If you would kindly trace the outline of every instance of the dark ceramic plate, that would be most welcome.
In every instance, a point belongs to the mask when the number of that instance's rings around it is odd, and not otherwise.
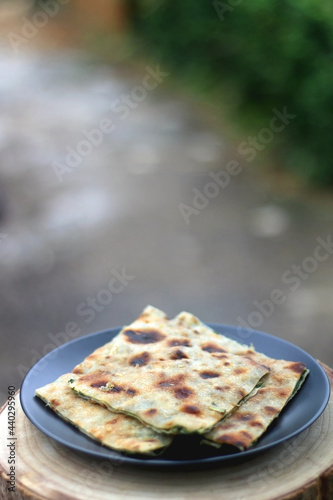
[[[34,425],[44,433],[58,442],[75,450],[89,454],[95,457],[111,460],[115,463],[144,467],[169,469],[213,467],[245,460],[269,449],[299,434],[312,424],[323,412],[329,400],[330,388],[328,379],[324,371],[314,358],[293,344],[266,333],[252,330],[241,330],[237,327],[215,324],[209,324],[215,331],[242,343],[253,344],[256,350],[276,359],[305,362],[310,372],[302,388],[290,402],[260,440],[250,449],[242,452],[226,446],[219,449],[206,445],[199,445],[199,439],[192,436],[177,437],[169,448],[158,457],[145,457],[141,455],[128,455],[115,452],[99,444],[62,420],[35,395],[35,389],[53,381],[64,373],[71,372],[73,368],[94,350],[109,341],[119,332],[120,327],[91,334],[64,344],[38,361],[27,374],[21,386],[20,396],[23,409],[26,415]]]

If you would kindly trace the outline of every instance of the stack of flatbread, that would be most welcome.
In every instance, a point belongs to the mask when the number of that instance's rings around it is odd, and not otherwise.
[[[215,332],[190,313],[183,312],[170,320],[163,311],[148,305],[139,317],[131,324],[123,328],[111,341],[97,349],[76,366],[71,373],[64,374],[54,382],[36,390],[36,394],[61,417],[103,445],[122,452],[150,454],[161,453],[170,444],[177,434],[201,434],[204,442],[217,446],[228,443],[243,451],[255,443],[301,386],[308,372],[304,363],[273,359],[255,351],[254,347],[241,344]]]

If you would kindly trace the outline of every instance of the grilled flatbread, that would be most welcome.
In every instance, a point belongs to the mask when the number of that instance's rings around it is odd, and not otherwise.
[[[126,415],[112,412],[98,404],[86,400],[79,397],[68,385],[68,381],[77,377],[71,373],[67,373],[58,378],[55,382],[49,384],[36,390],[36,395],[40,398],[60,416],[64,420],[76,426],[79,430],[95,440],[108,447],[118,451],[129,453],[140,453],[151,454],[168,446],[172,442],[172,437],[165,434],[156,432],[152,429],[144,425],[136,419]]]
[[[263,379],[262,386],[255,391],[251,397],[238,406],[209,432],[205,434],[205,439],[212,441],[220,445],[226,443],[237,447],[242,450],[246,449],[253,445],[265,431],[299,389],[309,372],[303,363],[274,359],[257,352],[253,348],[216,333],[190,313],[182,312],[173,321],[180,328],[187,332],[190,338],[215,357],[223,356],[225,351],[249,358],[268,367],[270,371]],[[210,338],[208,344],[206,338]]]
[[[270,366],[271,371],[265,379],[261,388],[250,398],[241,405],[230,415],[224,419],[213,429],[209,433],[205,434],[205,439],[211,441],[220,445],[225,443],[235,446],[241,450],[244,450],[255,444],[267,429],[271,423],[275,420],[286,405],[299,389],[308,373],[303,363],[298,363],[280,360],[265,361]]]
[[[191,336],[190,332],[169,320],[163,312],[148,306],[138,319],[124,329],[110,342],[95,351],[72,371],[79,376],[69,384],[78,394],[103,405],[112,410],[134,416],[143,422],[158,430],[173,433],[204,433],[215,425],[249,394],[269,369],[247,357],[242,357],[226,351],[218,357],[214,357],[195,340]],[[204,343],[205,336],[203,331],[199,336]],[[210,333],[205,340],[210,343]]]

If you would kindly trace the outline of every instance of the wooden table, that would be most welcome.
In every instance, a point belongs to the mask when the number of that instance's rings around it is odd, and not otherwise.
[[[333,500],[333,397],[324,412],[316,422],[297,437],[254,458],[246,463],[224,466],[212,470],[189,472],[157,471],[133,468],[90,457],[70,450],[47,437],[31,424],[21,409],[18,394],[16,400],[16,452],[15,477],[16,491],[11,493],[7,489],[9,467],[8,460],[10,448],[6,446],[8,434],[8,405],[2,407],[0,415],[0,440],[1,444],[0,457],[0,498],[11,500],[45,499],[50,500],[136,500],[168,500],[173,499],[194,500],[198,499],[229,500]],[[332,384],[333,380],[333,371],[322,364]]]

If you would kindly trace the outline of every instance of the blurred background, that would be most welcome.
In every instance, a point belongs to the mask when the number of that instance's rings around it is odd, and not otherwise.
[[[0,269],[1,401],[5,401],[8,385],[19,387],[24,375],[41,356],[72,338],[132,322],[148,303],[165,310],[171,316],[187,309],[205,321],[237,325],[240,341],[244,340],[244,328],[259,329],[293,342],[327,364],[333,365],[333,217],[332,118],[333,96],[333,11],[329,2],[276,0],[181,1],[151,0],[51,0],[26,1],[0,0]]]

